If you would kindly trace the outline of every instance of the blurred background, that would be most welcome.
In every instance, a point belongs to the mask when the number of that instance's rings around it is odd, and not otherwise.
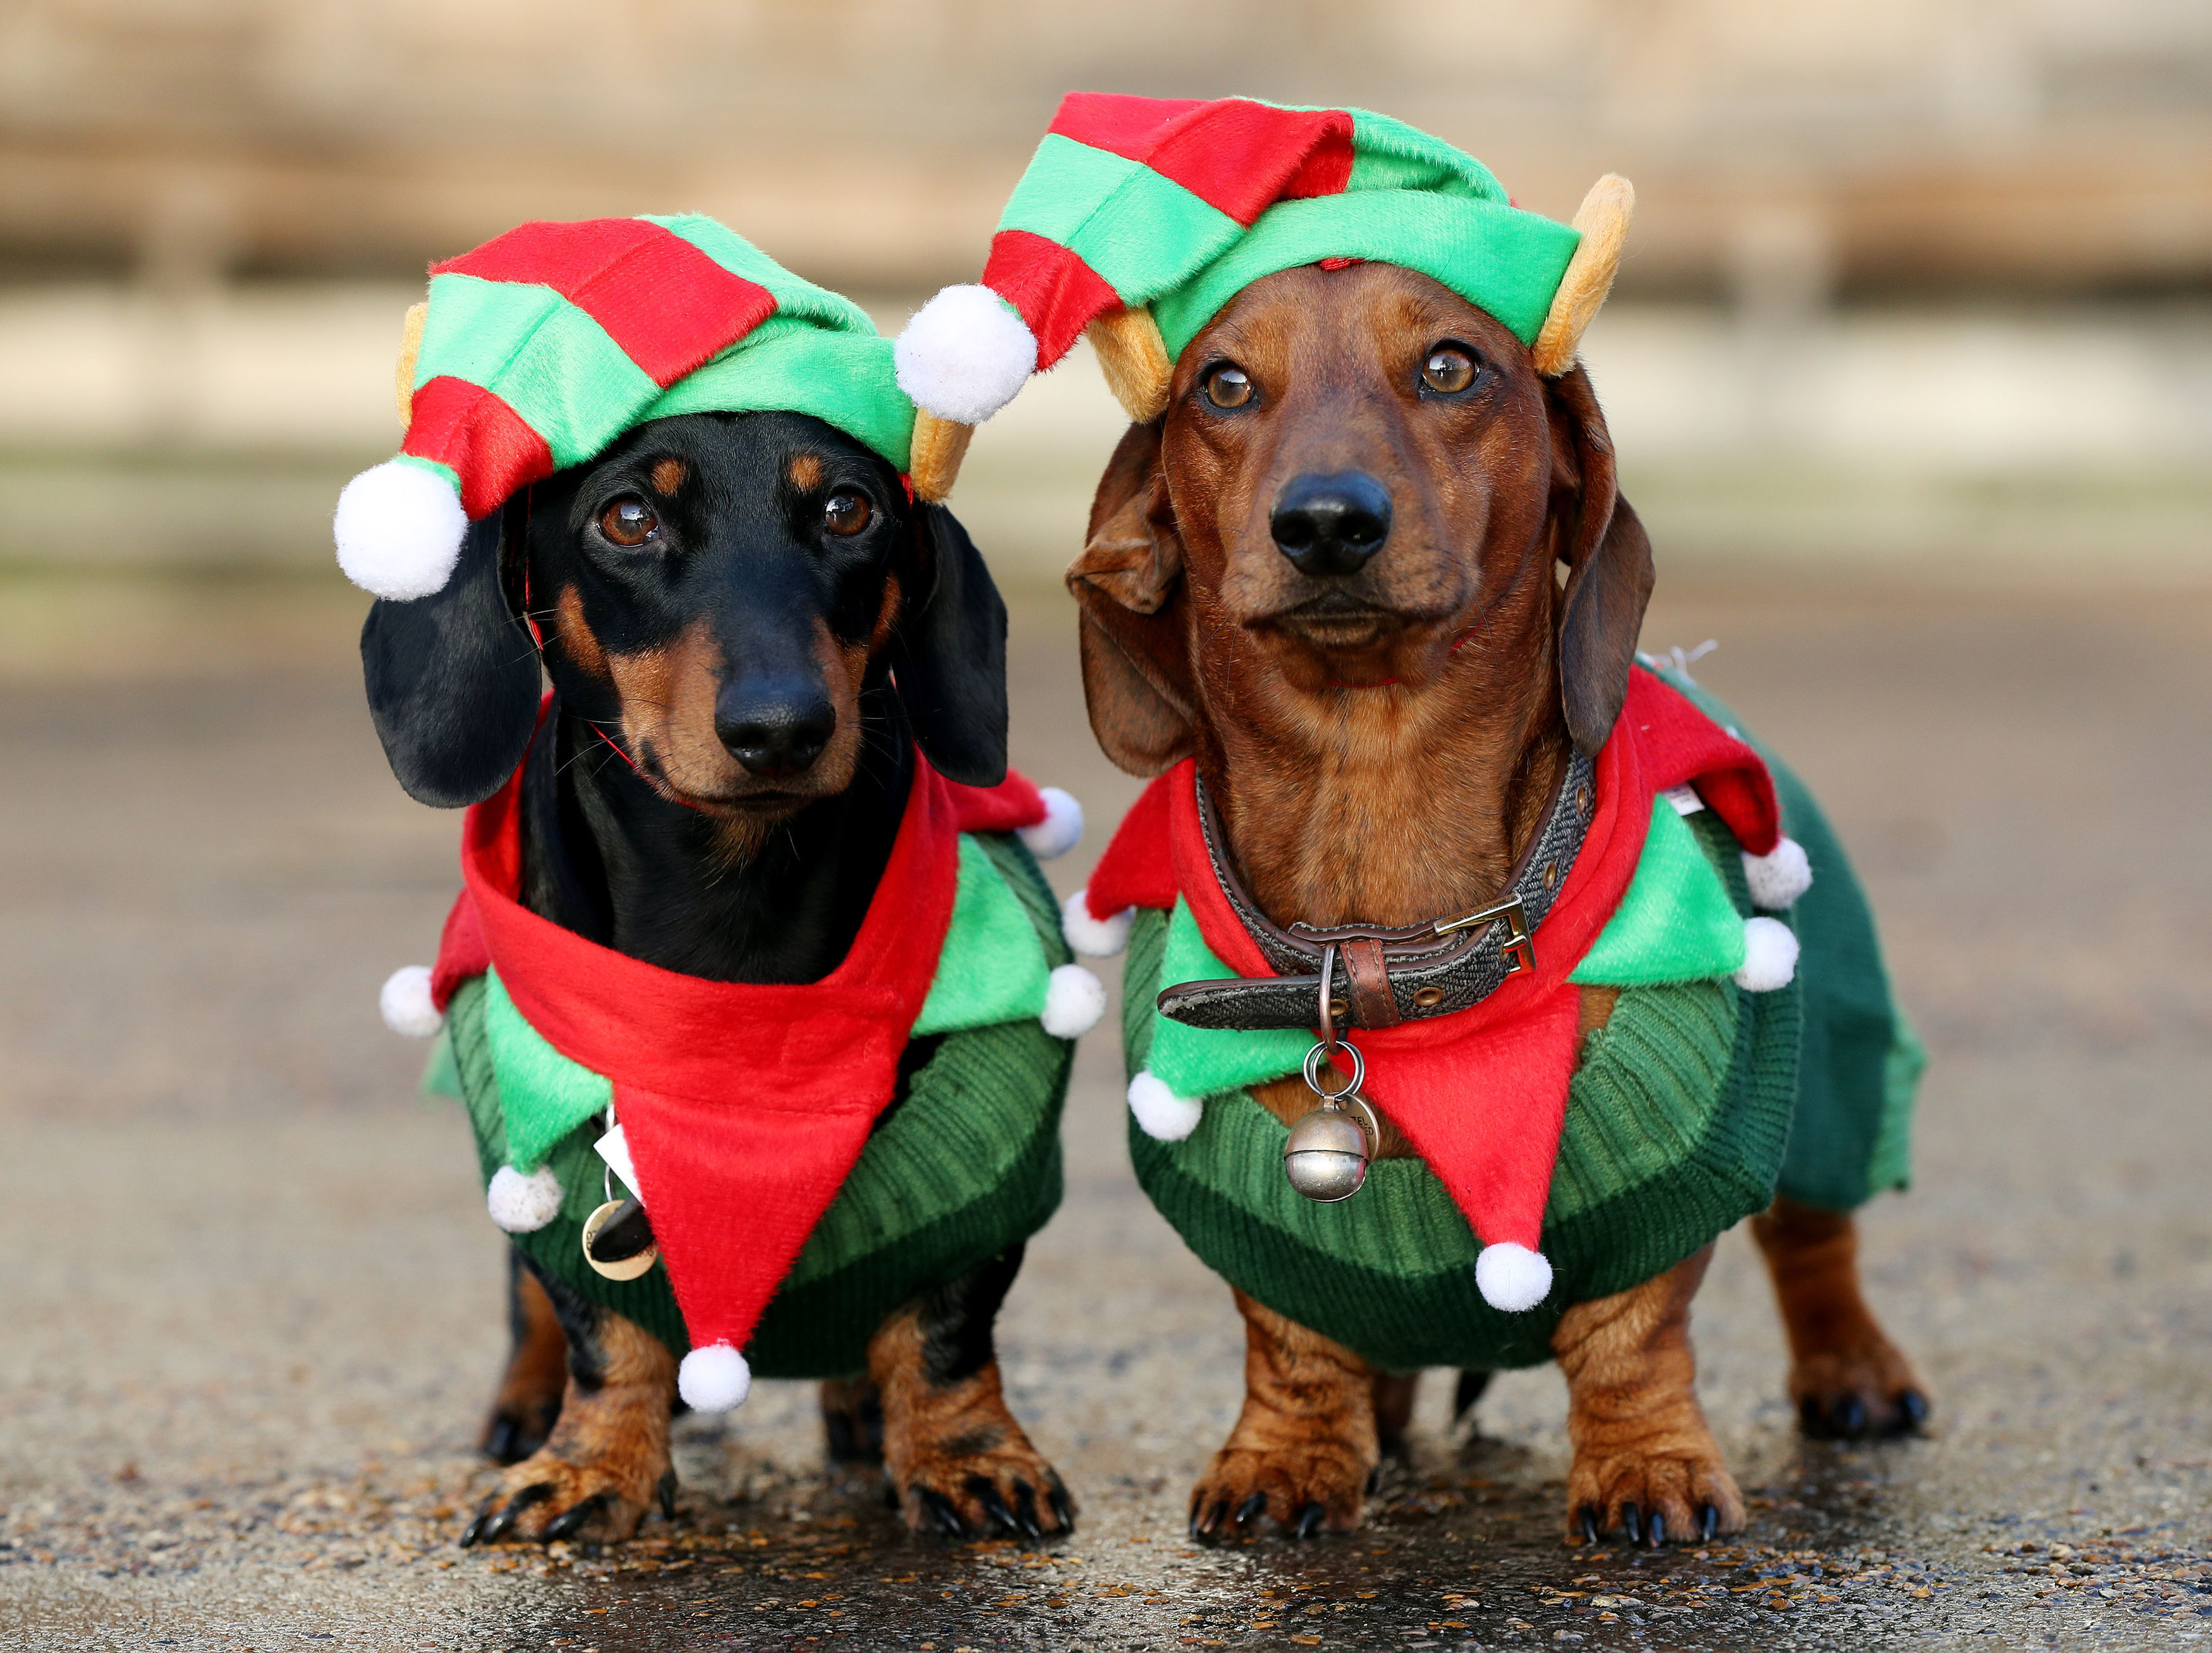
[[[1802,1446],[1784,1393],[1781,1341],[1747,1241],[1727,1237],[1698,1308],[1702,1393],[1757,1511],[1753,1541],[1925,1569],[1867,1586],[1918,1632],[2053,1624],[2062,1588],[2008,1561],[2022,1539],[2094,1547],[2101,1612],[2182,1614],[2175,1546],[2212,1591],[2212,1146],[2202,1106],[2212,1051],[2212,8],[2203,0],[0,0],[0,1125],[16,1168],[0,1223],[0,1643],[92,1647],[155,1613],[177,1646],[302,1648],[313,1613],[493,1632],[570,1587],[449,1542],[488,1481],[473,1437],[501,1345],[501,1258],[454,1112],[410,1101],[422,1050],[384,1032],[373,1006],[386,973],[429,954],[453,890],[456,822],[400,794],[368,730],[352,640],[368,601],[336,573],[328,514],[343,480],[393,449],[392,356],[425,268],[527,219],[703,210],[897,325],[938,283],[975,277],[1000,204],[1066,88],[1365,105],[1419,123],[1488,161],[1523,204],[1565,219],[1601,172],[1631,176],[1639,204],[1618,289],[1584,346],[1661,569],[1648,646],[1723,644],[1696,669],[1821,793],[1881,914],[1900,997],[1931,1047],[1915,1190],[1869,1212],[1865,1255],[1875,1298],[1936,1395],[1938,1439],[1879,1451]],[[1069,1200],[1037,1243],[1000,1328],[1012,1398],[1086,1500],[1072,1577],[1234,1596],[1281,1559],[1200,1563],[1168,1543],[1188,1477],[1237,1412],[1239,1337],[1224,1292],[1149,1210],[1127,1170],[1119,1051],[1103,1031],[1084,1044],[1068,1113]],[[1137,786],[1100,759],[1084,725],[1063,568],[1120,418],[1081,353],[980,432],[956,499],[1011,598],[1015,761],[1085,798],[1093,831],[1050,876],[1073,889]],[[1555,1373],[1501,1377],[1468,1442],[1431,1382],[1415,1463],[1373,1530],[1397,1565],[1454,1577],[1476,1535],[1505,1577],[1556,1589],[1583,1565],[1554,1534],[1566,1449]],[[681,1437],[688,1545],[724,1520],[784,1537],[833,1528],[910,1565],[867,1492],[823,1492],[807,1395],[771,1384],[734,1425]],[[1374,1612],[1451,1618],[1392,1586]],[[951,1595],[993,1570],[935,1559]]]

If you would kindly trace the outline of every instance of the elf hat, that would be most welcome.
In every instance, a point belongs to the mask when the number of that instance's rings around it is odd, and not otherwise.
[[[1133,420],[1148,422],[1164,411],[1175,356],[1240,289],[1278,270],[1340,258],[1396,264],[1425,273],[1497,318],[1532,349],[1539,372],[1555,377],[1572,368],[1579,339],[1611,286],[1634,196],[1626,180],[1608,173],[1592,188],[1571,228],[1514,207],[1497,178],[1469,155],[1402,123],[1364,111],[1285,108],[1241,98],[1206,101],[1079,93],[1067,94],[1004,211],[980,285],[947,287],[915,314],[896,342],[898,382],[921,410],[914,445],[917,491],[948,489],[972,428],[1009,402],[1032,373],[1053,367],[1087,328],[1111,388]]]
[[[596,456],[623,432],[647,420],[684,413],[781,410],[813,415],[867,445],[903,473],[908,470],[915,409],[896,386],[890,345],[857,305],[793,275],[714,219],[686,216],[526,223],[459,258],[433,266],[428,300],[410,311],[397,385],[405,436],[400,455],[355,477],[340,495],[334,522],[339,565],[353,581],[384,599],[409,601],[440,591],[453,574],[468,521],[487,516],[523,486]]]

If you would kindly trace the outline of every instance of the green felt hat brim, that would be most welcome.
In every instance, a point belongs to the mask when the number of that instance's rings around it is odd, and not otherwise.
[[[802,320],[777,316],[763,323],[739,342],[673,385],[644,409],[634,423],[684,414],[782,410],[810,415],[863,442],[903,474],[909,470],[915,411],[912,403],[896,387],[891,340],[872,334],[830,331]]]
[[[1572,227],[1495,201],[1386,188],[1283,202],[1266,210],[1237,243],[1177,289],[1152,301],[1152,311],[1170,358],[1176,356],[1243,289],[1268,275],[1337,257],[1396,264],[1423,273],[1495,318],[1525,344],[1533,344],[1581,236]]]

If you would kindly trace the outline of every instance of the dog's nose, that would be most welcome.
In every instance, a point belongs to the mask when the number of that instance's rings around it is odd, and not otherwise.
[[[1379,481],[1362,471],[1346,471],[1330,474],[1310,474],[1292,479],[1280,492],[1270,516],[1271,535],[1280,550],[1301,572],[1311,575],[1347,575],[1358,573],[1382,546],[1389,532],[1393,512],[1389,494]]]
[[[836,731],[836,709],[817,688],[780,690],[772,684],[738,684],[726,690],[718,702],[715,723],[717,735],[732,755],[751,774],[768,779],[786,778],[803,772],[813,764]]]

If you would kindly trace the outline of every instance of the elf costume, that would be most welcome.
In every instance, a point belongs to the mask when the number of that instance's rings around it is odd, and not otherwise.
[[[385,985],[381,1006],[396,1031],[444,1036],[431,1081],[467,1103],[494,1218],[548,1275],[652,1330],[683,1355],[678,1391],[695,1409],[725,1410],[743,1401],[752,1376],[842,1376],[863,1369],[866,1342],[890,1310],[1017,1244],[1044,1223],[1060,1194],[1058,1125],[1074,1039],[1103,1012],[1103,989],[1064,949],[1051,896],[1031,857],[1070,848],[1081,830],[1074,799],[1015,775],[988,790],[948,781],[917,751],[902,819],[869,909],[845,961],[817,984],[733,984],[681,975],[599,945],[521,905],[520,770],[465,817],[462,891],[446,923],[436,967],[402,969]],[[336,525],[341,563],[359,583],[392,601],[425,597],[450,580],[465,528],[531,482],[592,458],[629,428],[678,413],[785,410],[821,417],[906,470],[914,410],[894,384],[890,347],[857,306],[789,275],[718,223],[690,217],[526,225],[434,270],[428,304],[411,314],[401,375],[408,431],[400,457],[355,479],[340,501]],[[584,1217],[612,1197],[617,1180],[647,1209],[659,1266],[633,1278],[609,1279],[583,1255]]]

